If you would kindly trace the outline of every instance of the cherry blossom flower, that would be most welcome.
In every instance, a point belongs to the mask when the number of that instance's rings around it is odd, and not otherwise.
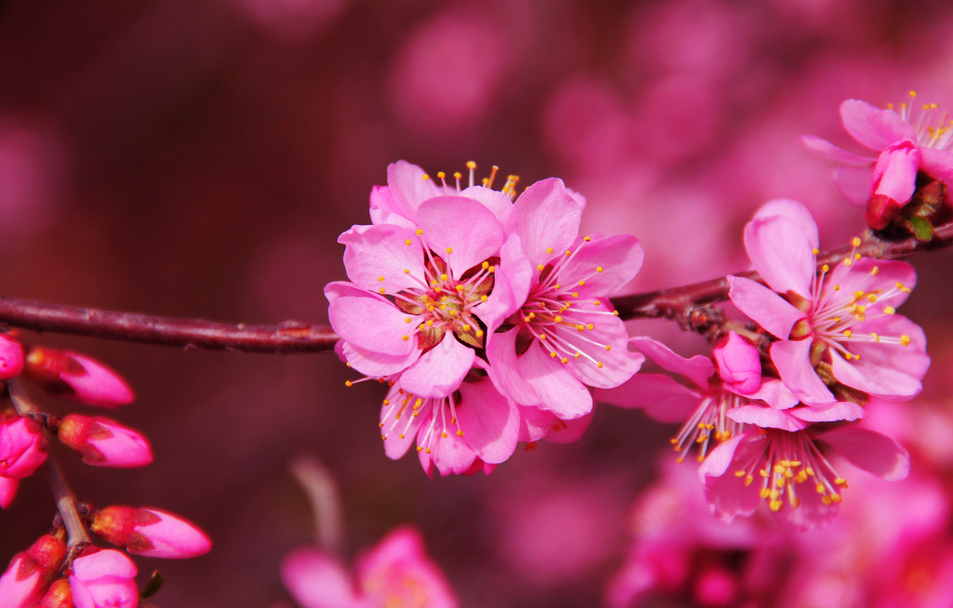
[[[864,415],[862,407],[850,402],[834,402],[823,406],[797,407],[783,410],[755,405],[742,406],[727,413],[730,418],[749,425],[744,432],[724,442],[712,451],[698,470],[710,507],[717,517],[729,523],[738,515],[751,515],[763,499],[772,511],[781,514],[787,522],[800,529],[810,528],[827,521],[836,514],[847,481],[835,468],[830,459],[835,452],[860,468],[890,481],[907,477],[910,465],[908,453],[892,439],[877,432],[851,425],[833,427],[819,423],[857,420]]]
[[[6,380],[18,376],[22,371],[24,364],[24,356],[23,349],[19,341],[8,334],[4,333],[0,333],[0,380]]]
[[[859,156],[837,147],[825,140],[812,136],[805,136],[801,139],[807,146],[846,166],[835,171],[835,183],[850,203],[867,206],[866,214],[869,225],[875,229],[883,229],[911,199],[915,191],[918,173],[922,172],[949,185],[953,184],[953,130],[947,113],[941,114],[936,103],[922,105],[917,113],[916,92],[910,91],[911,103],[902,103],[899,108],[881,109],[861,100],[849,99],[841,104],[840,112],[844,127],[855,140],[878,153],[877,157]]]
[[[31,418],[23,417],[13,413],[0,414],[0,508],[8,508],[14,497],[20,480],[29,476],[46,460],[48,452],[48,444],[40,424]]]
[[[510,236],[502,251],[497,281],[507,281],[514,300],[521,303],[496,334],[488,338],[487,352],[491,377],[501,391],[523,405],[534,405],[563,419],[572,419],[588,414],[592,408],[592,397],[587,387],[612,388],[628,380],[640,367],[644,357],[628,350],[626,328],[607,298],[623,288],[640,269],[644,255],[638,240],[632,235],[578,237],[582,206],[559,179],[548,179],[530,186],[517,198],[506,226]]]
[[[454,608],[459,604],[440,569],[426,556],[419,533],[407,526],[392,531],[376,546],[358,559],[352,576],[338,560],[314,548],[304,548],[293,553],[284,560],[281,571],[283,580],[290,593],[303,608],[387,608],[391,606],[413,606],[421,608]]]
[[[192,523],[174,514],[154,508],[138,508],[119,506],[111,506],[94,513],[90,525],[90,529],[110,542],[123,547],[132,554],[167,559],[179,559],[196,557],[207,553],[211,548],[211,542],[205,533]]]
[[[88,552],[74,560],[72,566],[72,573],[69,577],[70,588],[76,608],[135,608],[139,603],[139,595],[135,580],[137,572],[135,564],[121,552],[114,550],[97,550],[93,552]]]
[[[781,379],[800,400],[807,404],[823,404],[838,400],[832,390],[843,392],[838,385],[887,399],[901,400],[913,397],[922,389],[920,381],[930,363],[925,351],[925,336],[919,327],[904,317],[896,314],[896,308],[906,300],[917,280],[913,268],[904,262],[863,259],[856,253],[831,268],[825,265],[817,275],[815,259],[818,241],[817,226],[804,206],[792,200],[775,200],[762,207],[745,229],[745,245],[753,264],[768,287],[749,279],[729,276],[730,298],[737,307],[779,340],[771,345],[770,353]]]
[[[683,376],[689,382],[684,384],[665,374],[640,373],[618,388],[598,392],[599,399],[621,407],[642,407],[650,417],[663,422],[683,422],[682,427],[672,442],[682,461],[688,449],[698,447],[698,461],[704,460],[711,447],[736,435],[744,429],[744,424],[731,418],[728,413],[735,408],[765,400],[777,408],[789,408],[798,402],[779,380],[761,377],[761,366],[756,347],[732,331],[713,348],[713,360],[701,355],[683,358],[661,343],[646,337],[633,337],[629,342],[664,370]]]

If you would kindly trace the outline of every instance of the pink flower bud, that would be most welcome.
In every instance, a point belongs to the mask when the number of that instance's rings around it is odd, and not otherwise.
[[[12,502],[17,490],[19,480],[0,476],[0,508],[7,508]]]
[[[90,526],[93,531],[114,544],[123,546],[132,554],[168,559],[189,558],[205,554],[211,549],[211,543],[208,537],[195,525],[175,515],[158,509],[111,506],[100,511],[94,515]]]
[[[76,414],[70,414],[59,423],[58,436],[62,443],[80,452],[83,462],[95,466],[126,468],[148,465],[153,459],[150,446],[144,437],[136,431],[104,417],[92,417]]]
[[[4,608],[23,608],[34,605],[43,595],[52,580],[53,576],[65,559],[67,551],[64,543],[51,535],[45,535],[36,541],[30,548],[14,557],[5,573],[0,578],[0,605]]]
[[[15,479],[22,479],[32,474],[47,458],[48,444],[40,424],[31,418],[23,417],[11,413],[0,416],[0,476]]]
[[[716,363],[719,374],[723,381],[739,393],[746,394],[754,392],[760,387],[761,373],[761,365],[760,358],[757,348],[744,338],[732,331],[729,335],[719,340],[713,348],[712,356]]]
[[[74,605],[68,579],[62,578],[53,582],[47,592],[37,606],[37,608],[74,608]]]
[[[121,552],[114,550],[101,550],[86,554],[74,560],[69,582],[75,608],[134,608],[138,606],[139,596],[135,581],[137,570],[133,562]]]
[[[132,401],[134,397],[131,389],[118,373],[90,357],[74,352],[34,347],[29,350],[25,360],[24,375],[51,395],[91,405],[112,408]]]
[[[24,364],[24,356],[22,346],[18,341],[8,334],[4,333],[0,333],[0,380],[6,380],[17,376],[22,372]]]

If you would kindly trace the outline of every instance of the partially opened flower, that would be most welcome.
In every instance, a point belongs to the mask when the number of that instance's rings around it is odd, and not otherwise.
[[[83,554],[72,562],[72,573],[69,577],[70,588],[76,608],[134,608],[139,605],[139,595],[135,580],[137,572],[135,564],[121,552],[114,550],[97,550]]]
[[[352,575],[337,559],[313,548],[300,549],[287,557],[282,564],[282,578],[290,593],[303,608],[390,608],[396,606],[413,606],[417,608],[455,608],[459,603],[441,571],[426,555],[420,535],[413,529],[405,527],[392,531],[376,546],[358,559]]]
[[[911,265],[903,262],[866,259],[857,255],[849,256],[832,268],[825,265],[818,276],[815,259],[818,242],[817,226],[804,206],[792,200],[775,200],[762,207],[745,229],[745,245],[754,266],[768,287],[743,277],[729,277],[731,302],[779,340],[771,345],[770,354],[782,380],[801,401],[808,404],[822,404],[837,400],[833,390],[842,385],[869,395],[896,400],[909,399],[921,391],[921,379],[929,366],[923,330],[904,317],[896,314],[896,309],[906,300],[917,279]]]
[[[811,148],[846,166],[837,170],[835,180],[840,190],[851,203],[867,206],[867,221],[873,229],[882,229],[888,226],[901,207],[909,203],[915,191],[918,172],[922,173],[953,186],[953,130],[947,113],[940,113],[936,103],[917,105],[915,92],[911,91],[911,103],[901,103],[899,108],[881,109],[861,100],[851,99],[842,103],[840,110],[843,126],[857,142],[878,153],[876,157],[862,157],[841,149],[822,139],[812,136],[805,136],[801,139]]]

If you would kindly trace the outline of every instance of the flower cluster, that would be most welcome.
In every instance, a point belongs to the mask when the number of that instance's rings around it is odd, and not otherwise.
[[[639,368],[644,357],[627,349],[627,333],[607,298],[627,284],[640,269],[644,253],[635,236],[579,236],[584,200],[555,177],[533,184],[517,196],[517,178],[511,175],[500,190],[492,189],[495,172],[480,185],[474,183],[475,164],[469,163],[469,183],[465,186],[462,174],[429,176],[413,164],[398,162],[388,168],[388,186],[373,189],[370,208],[372,224],[355,226],[340,236],[349,282],[333,282],[326,287],[331,325],[340,336],[337,353],[356,371],[389,384],[380,423],[388,457],[397,458],[404,454],[415,439],[421,464],[428,474],[487,472],[513,454],[517,443],[548,437],[566,441],[578,434],[593,409],[590,387],[612,388],[628,380]]]
[[[74,498],[61,482],[56,502],[69,505],[80,529],[70,528],[70,523],[58,520],[56,529],[13,558],[0,580],[0,607],[9,608],[55,607],[60,608],[131,608],[139,605],[140,595],[135,582],[136,566],[122,551],[94,547],[88,538],[87,529],[131,554],[163,558],[188,558],[206,553],[212,546],[207,536],[193,524],[173,514],[156,509],[110,506],[101,510],[77,509]],[[60,420],[42,411],[28,398],[19,378],[31,381],[51,395],[94,406],[111,408],[133,401],[133,393],[117,372],[81,353],[36,347],[25,350],[14,335],[0,332],[0,387],[11,406],[0,408],[0,507],[6,507],[13,501],[19,481],[31,474],[48,459],[49,439],[54,434],[62,444],[78,452],[87,465],[124,468],[144,466],[152,461],[152,451],[146,439],[138,432],[108,418],[71,413]],[[54,464],[50,472],[51,478],[62,475]]]
[[[745,246],[761,282],[745,277],[728,276],[730,301],[757,324],[757,331],[748,335],[761,347],[731,331],[713,346],[713,361],[700,355],[686,360],[649,338],[633,338],[631,343],[666,371],[678,373],[691,381],[691,387],[659,374],[640,374],[618,389],[604,392],[606,400],[619,405],[645,407],[649,414],[662,420],[686,420],[674,443],[677,451],[699,445],[700,475],[712,510],[723,520],[753,513],[761,501],[798,528],[810,527],[835,515],[846,480],[831,461],[834,454],[886,479],[902,479],[910,468],[906,451],[888,436],[850,424],[866,416],[863,405],[872,397],[904,401],[918,394],[929,363],[922,329],[896,312],[915,285],[915,272],[907,263],[867,259],[853,252],[832,266],[817,263],[818,229],[806,208],[794,200],[774,200],[763,206],[745,228]]]

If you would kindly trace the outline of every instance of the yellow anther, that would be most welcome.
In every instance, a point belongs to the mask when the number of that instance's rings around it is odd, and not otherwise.
[[[843,334],[847,337],[849,338],[853,335],[851,330],[847,329],[848,330],[844,330]]]
[[[555,351],[551,351],[550,354],[551,358],[556,358],[558,356],[556,352]]]
[[[547,339],[547,335],[546,334],[542,334],[538,337],[541,341],[545,341]],[[555,353],[553,353],[553,356],[555,356]]]
[[[470,170],[474,170],[477,168],[477,164],[473,161],[467,161],[466,163],[466,167]]]
[[[815,248],[812,248],[812,252],[815,256],[819,254],[819,249]]]
[[[747,473],[743,470],[739,470],[735,471],[734,475],[739,478],[744,477],[746,474]],[[673,442],[675,441],[674,439]]]
[[[384,276],[379,276],[378,279],[379,282],[384,282],[385,278]]]
[[[888,307],[885,307],[883,312],[888,315],[892,315],[896,313],[896,309],[895,308],[891,306],[886,306]]]
[[[606,345],[605,349],[607,352],[611,351],[611,345]]]
[[[860,260],[862,259],[862,255],[858,253],[854,253],[853,258],[856,260]]]
[[[854,297],[857,299],[863,298],[866,292],[862,291],[854,291]]]
[[[879,343],[881,341],[881,337],[876,333],[873,333],[873,331],[870,335],[871,337],[874,341]]]
[[[409,276],[410,271],[409,269],[405,269],[403,270],[404,274],[408,274]]]
[[[446,253],[448,254],[452,254],[453,253],[453,249],[451,247],[447,247],[446,249]]]
[[[405,318],[405,323],[409,323],[408,324],[412,322],[412,319],[410,317],[406,317],[408,318]]]
[[[775,512],[779,512],[783,505],[783,502],[779,500],[771,500],[769,504],[771,510]]]
[[[487,270],[488,270],[489,273],[494,273],[495,271],[495,266],[489,266]]]
[[[854,261],[850,258],[848,258],[844,260],[844,264],[847,266],[851,266],[853,262]]]
[[[455,288],[458,292],[462,292],[464,290],[464,286],[461,284],[457,284],[455,287]]]
[[[911,337],[905,334],[900,336],[900,341],[901,345],[906,346],[908,346],[911,342]]]
[[[838,284],[834,284],[833,288],[835,292],[836,291],[840,291],[840,286]]]
[[[552,254],[554,250],[553,249],[552,247],[548,247],[546,250],[547,254]]]
[[[617,311],[613,311],[613,315],[618,317],[619,316],[619,312]]]
[[[871,274],[874,275],[878,275],[880,271],[879,267],[878,266],[874,266],[871,270]]]
[[[480,299],[482,302],[486,302],[488,300],[488,296],[486,295],[482,295],[480,298]]]
[[[460,437],[464,436],[464,432],[461,430],[457,430],[456,434],[457,434],[458,437]]]
[[[434,321],[432,320],[427,320],[425,323],[425,324],[427,327],[431,327],[433,325]]]
[[[425,181],[430,179],[430,176],[428,174],[424,174],[422,177],[423,180]]]
[[[409,340],[409,336],[408,335],[405,335],[401,337],[403,341],[407,341]]]
[[[443,281],[447,281],[449,277],[448,278],[448,274],[445,273],[440,275],[440,280]]]
[[[441,437],[445,439],[448,438],[448,435],[445,431],[440,433]]]
[[[597,366],[600,370],[601,369],[604,367],[604,364],[601,362],[597,362]]]
[[[562,364],[564,364],[568,363],[568,359],[567,358],[563,358],[560,360]]]
[[[571,294],[573,298],[578,298],[579,296],[579,292],[572,292],[572,294]]]
[[[586,327],[586,329],[591,330],[595,329],[593,324],[587,324]]]
[[[481,268],[485,270],[489,267],[489,263],[487,261],[483,261],[481,265]]]
[[[352,381],[348,380],[346,380],[345,383],[346,386],[349,387],[353,386],[354,383]]]
[[[568,257],[572,255],[572,251],[570,250],[566,250],[565,255]]]
[[[464,332],[468,332],[471,330],[471,326],[468,324],[464,324],[462,327],[462,328]]]
[[[477,330],[475,334],[478,338],[482,338],[485,334],[486,333],[482,330]]]
[[[844,358],[849,361],[853,359],[854,356],[849,352],[845,352],[844,354]]]
[[[443,179],[446,177],[446,173],[444,171],[440,171],[437,173],[437,177],[442,180]]]
[[[379,293],[382,294],[386,293],[385,287],[384,289],[383,287],[379,289]]]
[[[601,301],[597,300],[596,300],[592,303],[596,306],[597,306],[601,305]]]
[[[585,242],[590,242],[592,240],[591,237],[592,236],[588,236],[584,237],[584,239]]]
[[[830,271],[830,268],[828,264],[824,264],[822,267],[822,271],[825,272],[825,273]]]
[[[873,294],[869,294],[866,299],[871,303],[876,303],[878,300],[877,296]]]
[[[557,316],[554,317],[554,321],[557,323],[561,323],[562,321],[562,317],[557,315]]]
[[[858,237],[854,237],[852,240],[852,246],[855,247],[859,247],[861,243],[861,239]]]
[[[418,236],[422,235],[423,231],[423,230],[418,228],[416,232],[417,236]]]
[[[537,270],[541,271],[544,270],[545,266],[543,264],[539,264],[537,267]]]

